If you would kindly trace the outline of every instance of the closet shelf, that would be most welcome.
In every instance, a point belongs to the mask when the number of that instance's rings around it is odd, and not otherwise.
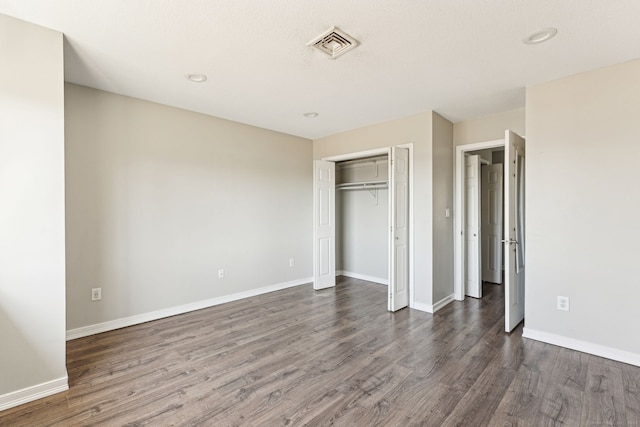
[[[365,189],[367,190],[381,188],[388,188],[388,181],[384,180],[379,180],[377,181],[369,181],[361,182],[345,183],[336,185],[336,189],[341,190],[350,190]]]

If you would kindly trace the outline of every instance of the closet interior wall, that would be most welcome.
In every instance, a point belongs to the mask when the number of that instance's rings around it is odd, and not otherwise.
[[[373,157],[336,163],[336,266],[337,274],[363,279],[388,285],[388,270],[389,266],[388,239],[389,194],[388,181],[388,156]]]

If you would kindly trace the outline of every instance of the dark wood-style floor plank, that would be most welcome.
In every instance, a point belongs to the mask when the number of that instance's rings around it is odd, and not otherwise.
[[[625,411],[627,418],[627,423],[632,426],[640,426],[640,370],[630,365],[621,365],[622,372],[625,403]]]
[[[558,421],[555,414],[548,414],[543,409],[544,398],[545,392],[550,384],[555,384],[552,380],[554,370],[557,365],[559,348],[551,346],[538,342],[526,342],[526,355],[524,355],[516,376],[510,385],[504,398],[492,417],[491,422],[496,424],[517,425],[518,420],[541,421],[548,415],[549,419],[544,423]]]
[[[393,313],[386,312],[386,286],[340,277],[338,287],[315,292],[309,284],[127,328],[70,341],[67,345],[67,365],[71,390],[1,412],[0,426],[298,426],[437,426],[626,425],[640,427],[640,368],[521,338],[521,326],[509,335],[504,333],[504,298],[502,286],[484,284],[484,298],[453,302],[434,315],[408,309]]]
[[[610,361],[593,356],[589,356],[589,361],[587,371],[587,379],[583,402],[583,410],[581,413],[581,424],[586,425],[627,426],[627,418],[621,364],[613,363]]]

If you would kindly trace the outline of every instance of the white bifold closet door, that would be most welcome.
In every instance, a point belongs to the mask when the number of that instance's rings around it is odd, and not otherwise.
[[[322,289],[336,286],[335,251],[335,162],[316,160],[314,164],[314,201],[313,211],[314,233],[313,243],[314,269],[314,290]]]
[[[481,208],[482,212],[481,216],[482,256],[482,280],[488,282],[498,284],[502,284],[502,271],[503,249],[502,239],[503,231],[503,164],[482,165],[482,176],[481,187],[482,199]]]
[[[480,214],[481,216],[480,201],[480,155],[470,155],[465,158],[464,181],[464,240],[465,250],[464,254],[465,268],[465,295],[476,298],[482,298],[481,260]]]
[[[389,217],[390,227],[389,284],[388,311],[396,311],[409,305],[409,170],[409,152],[408,148],[392,147],[390,151],[389,172],[389,186],[390,190]]]

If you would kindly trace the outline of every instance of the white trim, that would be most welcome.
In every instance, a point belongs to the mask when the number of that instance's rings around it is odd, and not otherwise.
[[[445,306],[454,301],[455,301],[455,294],[452,294],[448,296],[435,303],[432,307],[433,311],[432,312],[434,313],[445,307]]]
[[[69,389],[68,382],[68,378],[66,375],[60,378],[8,393],[0,396],[0,411],[1,411],[43,398],[57,393],[66,391]]]
[[[365,275],[360,274],[352,272],[342,270],[336,272],[336,276],[344,276],[357,279],[376,283],[388,286],[389,283],[388,278],[381,278]]]
[[[431,305],[422,303],[414,300],[411,304],[409,308],[433,314],[433,306]]]
[[[462,218],[464,210],[463,201],[463,187],[464,183],[462,178],[464,167],[464,153],[470,151],[498,147],[506,145],[504,139],[461,145],[455,147],[454,166],[454,212],[453,210],[454,221],[454,296],[456,300],[464,301],[463,274],[464,259],[463,248],[463,238],[462,234],[463,226],[463,220]]]
[[[566,348],[602,357],[636,366],[640,366],[640,354],[633,353],[601,345],[588,342],[541,331],[524,328],[522,336],[525,338],[531,339]]]
[[[276,291],[305,284],[310,284],[313,280],[312,276],[282,283],[249,290],[205,300],[154,311],[87,326],[69,330],[66,333],[66,339],[71,340],[138,324],[214,306]]]
[[[387,155],[389,151],[389,147],[383,147],[385,148],[373,149],[359,152],[351,153],[322,158],[321,160],[327,161],[338,162],[348,160],[353,160],[380,155]]]
[[[443,308],[447,305],[455,300],[455,295],[451,294],[432,305],[422,303],[414,301],[410,307],[414,309],[422,311],[433,314]]]

